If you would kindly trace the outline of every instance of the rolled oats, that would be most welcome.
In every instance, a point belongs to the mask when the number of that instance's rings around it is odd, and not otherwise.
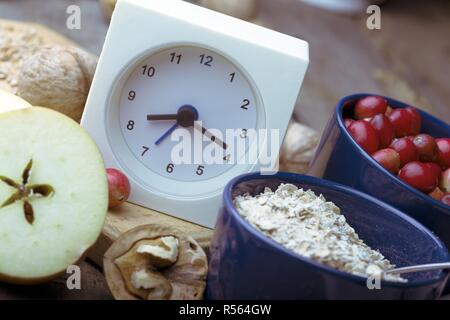
[[[264,192],[254,197],[247,194],[235,198],[235,204],[238,211],[248,222],[267,236],[287,248],[301,255],[342,271],[365,277],[376,274],[382,274],[382,271],[396,267],[378,251],[372,249],[361,240],[353,228],[349,225],[337,206],[332,202],[327,201],[322,195],[316,196],[312,190],[305,191],[291,184],[281,184],[276,191],[266,188]],[[386,281],[406,282],[407,280],[397,275],[384,275]]]

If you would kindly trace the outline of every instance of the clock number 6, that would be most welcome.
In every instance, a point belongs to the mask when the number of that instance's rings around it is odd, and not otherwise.
[[[196,171],[196,174],[200,176],[203,175],[204,171],[204,169],[205,167],[201,165],[199,165]]]
[[[166,170],[168,173],[172,173],[174,169],[174,165],[171,163],[169,163],[166,168]]]
[[[142,68],[143,70],[142,74],[145,75],[146,75],[151,78],[152,77],[154,76],[156,71],[154,67],[150,66],[150,68],[148,65],[144,65]]]

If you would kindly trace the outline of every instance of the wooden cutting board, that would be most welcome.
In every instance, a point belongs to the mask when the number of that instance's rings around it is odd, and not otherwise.
[[[113,242],[123,233],[135,227],[146,224],[159,224],[174,227],[193,237],[208,254],[210,241],[214,230],[182,220],[153,210],[129,203],[125,204],[113,210],[109,210],[103,231],[95,246],[89,252],[88,257],[95,262],[98,266],[102,266],[103,255]]]

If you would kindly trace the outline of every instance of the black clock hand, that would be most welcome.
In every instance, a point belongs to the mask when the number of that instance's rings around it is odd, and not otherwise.
[[[177,114],[165,114],[151,115],[147,115],[147,121],[172,120],[176,120],[176,124],[175,124],[164,133],[155,143],[155,145],[158,145],[166,139],[178,126],[187,127],[193,127],[195,122],[198,118],[198,112],[193,106],[189,105],[184,105],[178,109]]]
[[[159,114],[155,115],[147,115],[147,120],[150,121],[168,120],[177,120],[178,115],[176,114]]]
[[[210,139],[210,140],[218,145],[225,150],[228,148],[228,145],[220,139],[212,134],[211,133],[209,130],[202,126],[197,122],[194,123],[194,128],[197,130],[203,132],[201,133]]]

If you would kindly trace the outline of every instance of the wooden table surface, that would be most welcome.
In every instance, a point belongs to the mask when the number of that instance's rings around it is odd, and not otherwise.
[[[314,8],[293,0],[259,0],[259,13],[257,21],[267,27],[307,40],[311,46],[311,62],[296,110],[297,119],[319,130],[323,129],[335,104],[342,96],[357,92],[370,92],[384,94],[426,109],[446,122],[450,122],[450,19],[450,3],[446,0],[413,1],[403,0],[390,0],[382,9],[382,29],[371,31],[366,28],[367,15],[353,16],[340,15]],[[108,25],[97,0],[0,0],[0,18],[38,22],[46,25],[64,34],[91,52],[100,53]],[[80,264],[82,271],[82,290],[67,290],[65,276],[46,284],[30,287],[0,284],[0,299],[111,299],[100,269],[87,260]],[[68,30],[65,26],[67,16],[66,7],[72,4],[79,4],[82,11],[81,30]]]

